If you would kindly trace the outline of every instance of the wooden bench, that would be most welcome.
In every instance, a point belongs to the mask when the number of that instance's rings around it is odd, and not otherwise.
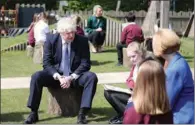
[[[123,66],[128,68],[129,70],[132,66],[132,65],[129,58],[128,58],[127,54],[126,50],[127,52],[126,48],[123,48]]]
[[[64,116],[68,116],[66,117],[73,116],[79,115],[78,114],[80,108],[82,93],[82,88],[77,88],[59,89],[48,88],[48,113],[53,115]]]

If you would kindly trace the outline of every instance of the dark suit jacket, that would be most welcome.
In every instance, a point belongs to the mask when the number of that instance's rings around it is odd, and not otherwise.
[[[90,61],[90,54],[89,49],[88,40],[86,37],[75,34],[75,37],[71,44],[70,61],[71,73],[76,73],[74,74],[80,75],[84,72],[89,71],[91,66]],[[53,74],[57,72],[61,74],[60,70],[59,70],[62,57],[62,41],[61,37],[59,33],[55,33],[57,34],[48,34],[46,40],[46,41],[44,44],[43,64],[43,66],[44,70],[48,70],[49,74],[53,76]]]

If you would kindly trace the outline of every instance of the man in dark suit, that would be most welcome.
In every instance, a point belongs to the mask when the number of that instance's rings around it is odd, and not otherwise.
[[[87,123],[85,115],[91,108],[93,98],[96,91],[96,86],[98,81],[97,77],[95,73],[89,71],[91,66],[90,63],[90,54],[89,50],[88,39],[82,36],[75,34],[76,30],[76,26],[70,17],[66,17],[61,19],[57,24],[57,29],[58,33],[54,34],[48,34],[46,41],[44,44],[43,67],[44,69],[33,74],[31,78],[30,89],[30,93],[27,106],[32,110],[29,116],[25,121],[26,124],[34,123],[38,121],[38,109],[40,104],[42,92],[43,87],[60,87],[63,89],[68,88],[71,86],[83,86],[83,91],[80,108],[77,121],[78,124],[83,124]]]

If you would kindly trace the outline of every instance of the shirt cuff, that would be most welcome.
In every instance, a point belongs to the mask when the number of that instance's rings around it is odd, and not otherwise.
[[[53,74],[53,78],[56,80],[60,80],[57,78],[61,76],[60,74],[56,72],[56,73]]]
[[[72,76],[74,80],[78,79],[80,75],[78,75],[74,73],[70,75]]]

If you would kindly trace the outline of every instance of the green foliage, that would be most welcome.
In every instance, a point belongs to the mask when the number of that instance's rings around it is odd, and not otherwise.
[[[93,6],[98,4],[102,6],[104,10],[115,10],[117,5],[117,1],[119,0],[68,0],[70,5],[67,9],[67,10],[71,10],[71,9],[75,10],[79,10],[79,9],[83,10],[84,9],[90,10],[94,7]],[[151,0],[121,0],[121,4],[120,9],[122,11],[141,10],[146,10],[148,9],[151,2]],[[173,6],[175,7],[175,11],[192,11],[193,9],[193,0],[185,0],[185,3],[183,0],[171,0],[170,3],[170,9],[173,10]],[[175,5],[174,2],[175,1]]]
[[[119,0],[67,0],[69,4],[69,6],[68,7],[64,7],[64,10],[76,10],[74,11],[82,10],[86,10],[84,9],[90,10],[92,9],[94,5],[98,4],[102,6],[104,9],[105,10],[115,10],[117,5],[117,1]],[[46,9],[49,10],[54,9],[58,9],[58,1],[56,0],[0,0],[0,5],[5,5],[7,9],[13,9],[15,8],[15,4],[18,3],[23,4],[21,3],[30,4],[41,4],[45,3],[46,5]],[[121,0],[121,5],[120,10],[122,11],[141,10],[147,10],[152,0]],[[172,9],[175,8],[175,11],[193,11],[194,9],[194,1],[192,0],[170,0],[170,10],[174,10]]]
[[[91,3],[91,1],[87,0],[69,0],[68,3],[68,7],[64,7],[65,10],[75,10],[73,11],[85,10],[87,7],[88,9],[88,7]]]
[[[120,10],[123,11],[138,10],[147,10],[149,6],[148,0],[135,0],[137,1],[133,0],[121,0],[121,6]]]
[[[174,10],[178,12],[179,11],[193,11],[194,9],[194,0],[175,0],[176,2],[175,1],[176,7],[175,5],[176,9],[175,7],[176,10]]]

